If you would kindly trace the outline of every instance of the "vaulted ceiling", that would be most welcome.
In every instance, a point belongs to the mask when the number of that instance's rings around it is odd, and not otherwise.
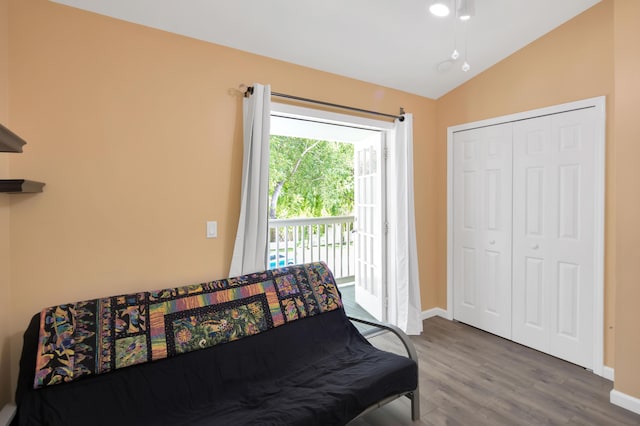
[[[116,18],[265,56],[436,99],[599,2],[601,0],[475,0],[475,15],[465,24],[451,16],[439,19],[428,12],[429,0],[140,0],[51,0],[57,2]],[[456,62],[449,58],[455,47],[462,54]],[[466,73],[461,68],[465,57],[472,68]]]

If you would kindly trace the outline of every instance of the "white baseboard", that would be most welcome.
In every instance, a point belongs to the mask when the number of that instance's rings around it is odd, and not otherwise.
[[[640,399],[630,396],[614,389],[610,393],[610,402],[615,405],[619,406],[635,413],[640,414]]]
[[[614,369],[610,367],[604,366],[602,372],[602,377],[611,381],[614,381]]]
[[[8,426],[11,422],[16,412],[16,407],[14,404],[10,403],[4,406],[0,412],[0,426]]]
[[[446,310],[441,308],[434,308],[423,311],[422,312],[420,316],[421,320],[423,320],[436,316],[442,317],[446,319],[450,319],[448,315]]]

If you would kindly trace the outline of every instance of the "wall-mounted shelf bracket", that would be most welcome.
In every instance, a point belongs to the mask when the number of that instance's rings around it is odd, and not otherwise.
[[[0,180],[0,193],[35,193],[42,192],[44,187],[45,183],[21,179],[7,179],[3,180]]]
[[[22,147],[26,142],[21,138],[17,135],[1,124],[0,125],[0,152],[22,152]]]

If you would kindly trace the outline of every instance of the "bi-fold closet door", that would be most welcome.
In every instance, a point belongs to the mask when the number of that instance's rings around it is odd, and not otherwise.
[[[595,108],[577,110],[457,132],[453,136],[453,262],[454,318],[474,326],[588,368],[593,368],[594,328],[593,314],[595,277],[594,269],[596,192],[595,173]]]
[[[455,133],[453,147],[454,169],[453,215],[454,227],[454,318],[505,338],[511,338],[511,312],[512,208],[512,124],[508,123]]]

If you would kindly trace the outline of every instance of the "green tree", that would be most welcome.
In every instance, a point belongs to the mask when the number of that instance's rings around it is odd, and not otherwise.
[[[272,135],[270,142],[270,175],[269,179],[270,201],[270,218],[313,217],[347,215],[352,213],[354,194],[353,169],[353,144]]]

